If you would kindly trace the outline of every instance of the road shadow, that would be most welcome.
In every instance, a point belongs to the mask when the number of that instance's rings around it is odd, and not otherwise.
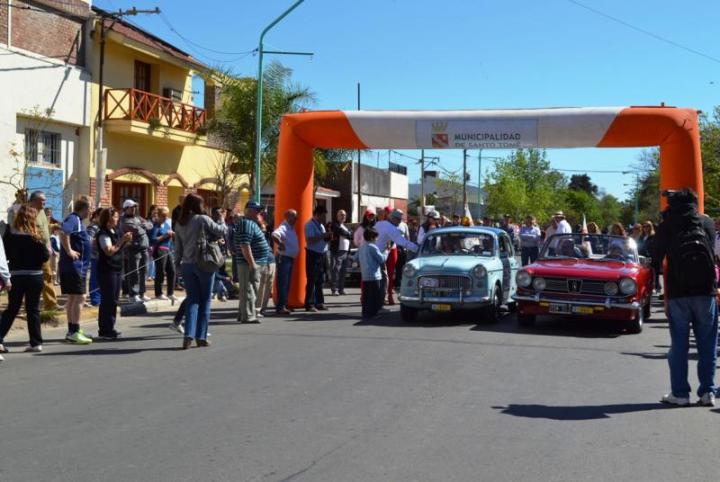
[[[534,335],[560,337],[585,338],[596,338],[613,339],[624,335],[625,331],[620,323],[612,321],[591,319],[538,317],[535,325],[530,327],[520,327],[514,317],[509,317],[511,322],[507,323],[479,323],[470,330],[477,331],[499,333],[511,333],[523,335]]]
[[[183,351],[181,346],[176,347],[165,347],[143,348],[103,348],[79,349],[74,351],[54,352],[45,352],[40,356],[66,356],[89,355],[130,355],[145,352],[179,351]]]
[[[608,405],[568,406],[552,406],[536,404],[520,405],[522,404],[512,404],[505,407],[497,406],[491,407],[503,414],[526,418],[546,419],[560,421],[573,421],[607,419],[612,415],[646,411],[662,409],[673,408],[658,402],[656,403],[622,404]]]
[[[373,326],[399,328],[432,328],[474,325],[478,322],[476,317],[458,312],[454,314],[419,313],[415,322],[407,322],[403,321],[399,312],[383,312],[371,319],[362,319],[355,324],[355,326]]]

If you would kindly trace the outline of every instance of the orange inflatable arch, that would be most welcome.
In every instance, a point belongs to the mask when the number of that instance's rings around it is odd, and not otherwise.
[[[313,148],[373,149],[490,149],[600,147],[643,147],[660,146],[660,190],[684,187],[690,187],[698,192],[701,211],[703,207],[703,182],[697,110],[692,109],[663,107],[627,107],[438,111],[327,111],[287,114],[282,118],[277,163],[275,218],[278,225],[283,219],[283,213],[290,208],[298,210],[299,219],[297,229],[300,239],[301,250],[293,271],[290,306],[302,306],[304,302],[305,281],[304,224],[313,214]]]

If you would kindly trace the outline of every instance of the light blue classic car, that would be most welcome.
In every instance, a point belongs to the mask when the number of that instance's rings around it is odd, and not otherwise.
[[[499,320],[502,305],[506,304],[511,311],[516,307],[512,299],[516,290],[515,277],[519,264],[515,256],[511,239],[505,231],[496,228],[476,227],[450,227],[430,231],[423,241],[417,257],[405,265],[400,293],[401,314],[404,321],[413,322],[420,311],[449,312],[459,310],[475,310],[487,321]]]

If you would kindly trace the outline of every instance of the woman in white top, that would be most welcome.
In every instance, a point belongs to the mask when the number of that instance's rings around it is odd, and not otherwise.
[[[365,229],[374,226],[376,220],[375,217],[375,213],[371,209],[367,209],[365,212],[362,220],[360,226],[357,227],[353,235],[353,241],[356,247],[360,248],[365,242],[363,234]]]

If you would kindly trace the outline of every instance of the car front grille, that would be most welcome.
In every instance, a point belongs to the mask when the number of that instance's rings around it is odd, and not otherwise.
[[[452,276],[443,275],[439,276],[429,276],[421,277],[420,282],[422,287],[422,279],[432,279],[437,280],[437,286],[432,288],[426,288],[429,290],[453,291],[466,290],[470,290],[472,286],[472,282],[470,278],[462,276]]]
[[[587,280],[572,278],[546,278],[546,287],[544,291],[562,293],[572,293],[594,295],[605,295],[604,288],[605,281],[591,280]]]

